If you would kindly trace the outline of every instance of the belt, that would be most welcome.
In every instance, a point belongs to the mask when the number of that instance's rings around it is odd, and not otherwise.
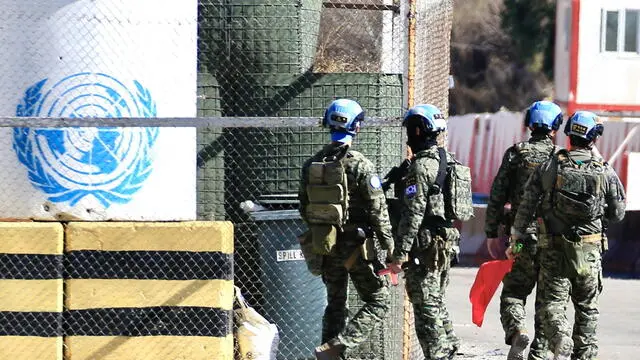
[[[562,239],[562,235],[544,234],[538,234],[538,247],[543,248],[547,248],[555,241]],[[584,243],[599,244],[603,239],[602,233],[595,233],[597,234],[579,235],[580,242]]]

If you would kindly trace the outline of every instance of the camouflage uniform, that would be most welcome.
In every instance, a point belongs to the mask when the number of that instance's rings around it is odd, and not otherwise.
[[[345,262],[358,247],[355,240],[349,237],[346,232],[339,235],[334,253],[323,257],[322,277],[327,289],[328,304],[323,318],[322,343],[336,337],[348,350],[364,342],[377,323],[381,323],[389,309],[390,296],[387,279],[377,276],[376,271],[383,267],[378,261],[366,261],[360,256],[348,271],[344,266]],[[389,217],[383,191],[373,163],[358,152],[349,150],[343,161],[347,178],[349,196],[347,228],[352,225],[372,230],[379,241],[381,248],[388,249],[393,247],[393,242]],[[307,176],[307,169],[312,161],[317,161],[335,152],[338,146],[329,144],[305,163],[302,170],[299,198],[301,203],[300,212],[304,220],[305,208],[308,202],[306,192]],[[357,291],[360,298],[365,304],[347,324],[347,289],[349,276]]]
[[[524,171],[522,166],[527,166],[537,163],[542,159],[548,159],[556,149],[551,138],[545,134],[534,134],[527,142],[519,143],[511,147],[505,152],[502,163],[494,180],[492,186],[486,214],[485,231],[487,238],[497,238],[500,221],[505,216],[512,217],[516,212],[520,203],[521,193],[531,171]],[[511,271],[505,276],[500,300],[500,308],[501,320],[505,335],[505,343],[510,346],[514,335],[518,332],[526,333],[526,321],[525,309],[526,299],[531,293],[537,281],[539,269],[538,257],[535,250],[537,223],[534,221],[529,223],[526,233],[525,246],[521,254],[516,258]],[[532,342],[528,356],[528,360],[546,360],[547,345],[539,312],[541,290],[539,285],[536,292],[534,322],[535,336]],[[507,215],[502,214],[506,203],[511,203],[511,213]],[[505,222],[507,234],[512,219]]]
[[[539,280],[544,289],[542,303],[541,314],[546,334],[553,349],[560,343],[572,337],[574,346],[572,359],[594,359],[598,352],[596,328],[599,315],[598,300],[602,287],[602,276],[601,257],[603,245],[606,240],[601,236],[604,232],[603,222],[616,222],[623,219],[625,208],[625,197],[624,190],[617,175],[607,164],[603,164],[605,181],[601,184],[601,195],[605,199],[599,199],[605,207],[603,216],[590,222],[573,226],[567,230],[566,219],[560,219],[553,216],[552,195],[559,159],[556,157],[537,168],[526,185],[523,198],[514,221],[514,234],[524,233],[539,205],[542,209],[543,221],[540,231],[539,249],[541,266]],[[580,243],[585,253],[584,258],[587,264],[585,273],[574,276],[568,276],[562,272],[561,265],[566,262],[565,251],[560,247],[558,239],[561,233],[565,236],[580,237]],[[569,151],[570,158],[579,163],[587,163],[591,161],[602,162],[588,148]],[[570,296],[575,308],[575,323],[572,330],[566,315],[566,301]],[[586,241],[587,237],[598,238],[598,242]]]
[[[428,215],[436,213],[444,214],[444,201],[435,202],[428,200],[430,196],[434,198],[438,197],[430,192],[434,187],[439,165],[439,153],[436,145],[415,154],[415,159],[409,168],[401,211],[401,218],[398,226],[394,258],[403,258],[409,255],[409,260],[405,270],[407,291],[414,310],[416,332],[426,359],[451,359],[459,346],[459,340],[453,330],[453,325],[445,304],[446,290],[449,280],[449,276],[452,248],[459,240],[459,231],[453,227],[453,222],[442,217]],[[453,161],[453,155],[448,152],[448,162]],[[429,206],[430,202],[436,206]]]

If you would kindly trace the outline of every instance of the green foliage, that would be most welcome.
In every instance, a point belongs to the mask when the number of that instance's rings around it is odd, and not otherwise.
[[[553,69],[553,58],[555,23],[555,11],[556,5],[555,0],[504,0],[504,8],[501,19],[501,25],[505,32],[511,37],[518,59],[535,71],[543,71],[547,76],[552,77]]]
[[[455,80],[455,88],[450,91],[449,113],[456,114],[494,112],[504,108],[515,111],[521,111],[534,101],[550,97],[552,93],[552,86],[548,77],[542,71],[544,61],[541,55],[545,52],[542,44],[534,51],[522,55],[518,41],[502,27],[505,10],[505,2],[513,2],[513,0],[455,0],[451,50],[451,71]],[[531,2],[547,0],[528,0]],[[549,61],[549,70],[553,67]],[[523,60],[528,56],[529,61]]]
[[[553,91],[552,77],[553,65],[553,52],[555,32],[555,0],[454,0],[454,19],[452,33],[451,56],[451,71],[456,82],[455,88],[450,91],[450,114],[493,112],[503,109],[522,111],[534,101],[552,97]]]

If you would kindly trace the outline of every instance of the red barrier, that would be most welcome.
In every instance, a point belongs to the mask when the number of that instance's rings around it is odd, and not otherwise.
[[[529,137],[529,132],[522,125],[522,113],[500,112],[495,114],[474,114],[450,117],[448,123],[448,143],[450,151],[455,152],[458,159],[472,169],[474,193],[488,194],[494,177],[498,170],[504,153],[514,143],[525,140]],[[608,160],[622,143],[630,130],[638,124],[635,123],[607,121],[605,125],[604,135],[596,142],[597,147],[604,159]],[[625,158],[621,156],[611,164],[626,186]],[[625,151],[640,151],[640,134],[627,144]],[[555,143],[563,147],[568,146],[568,138],[562,133],[562,127],[555,137]]]
[[[488,194],[494,177],[499,167],[504,153],[508,147],[515,143],[528,138],[529,133],[522,125],[522,115],[518,113],[501,112],[493,115],[485,114],[450,117],[448,138],[450,151],[455,152],[458,159],[472,168],[473,193]],[[603,265],[606,272],[623,274],[630,276],[640,277],[640,232],[637,228],[640,223],[640,212],[628,212],[622,223],[612,225],[608,232],[610,243],[610,250],[604,257]],[[486,247],[486,238],[484,230],[486,207],[475,207],[475,218],[462,224],[461,229],[460,260],[462,264],[476,266],[491,259]],[[623,142],[630,130],[638,124],[621,122],[606,122],[604,134],[597,142],[597,148],[607,161]],[[640,152],[640,133],[626,145],[623,154],[611,164],[626,187],[628,183],[628,152]],[[562,132],[562,127],[556,136],[555,143],[564,147],[568,139]]]

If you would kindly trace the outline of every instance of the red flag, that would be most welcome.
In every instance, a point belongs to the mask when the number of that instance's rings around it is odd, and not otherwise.
[[[481,265],[476,275],[476,277],[470,291],[469,298],[472,305],[472,322],[481,328],[484,318],[484,313],[494,294],[506,274],[512,270],[513,260],[497,260],[485,262]]]

